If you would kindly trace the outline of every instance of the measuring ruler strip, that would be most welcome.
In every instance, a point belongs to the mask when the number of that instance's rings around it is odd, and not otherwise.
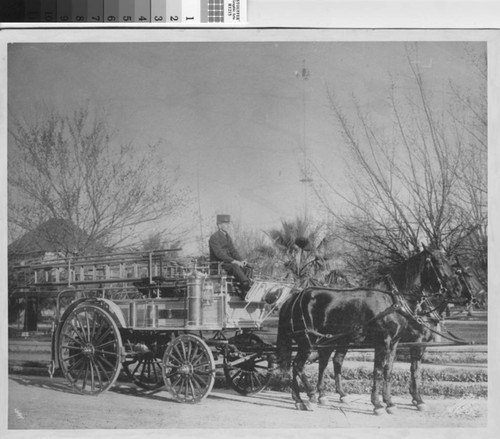
[[[188,26],[192,24],[213,24],[219,26],[239,24],[247,22],[247,0],[24,0],[24,16],[21,22],[49,22],[84,23],[102,23],[115,25],[121,23],[144,23],[182,24]]]

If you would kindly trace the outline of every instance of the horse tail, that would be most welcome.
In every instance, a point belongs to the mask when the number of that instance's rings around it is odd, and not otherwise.
[[[277,362],[279,367],[283,373],[287,373],[291,369],[292,355],[292,342],[293,342],[291,325],[292,319],[292,303],[295,301],[293,296],[284,302],[280,309],[279,316],[279,320],[277,338],[277,344],[276,348]]]

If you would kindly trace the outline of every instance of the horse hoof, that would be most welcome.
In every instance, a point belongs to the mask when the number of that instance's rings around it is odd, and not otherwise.
[[[347,403],[348,401],[348,397],[346,396],[341,396],[340,398],[340,402],[343,403]]]
[[[304,411],[312,411],[312,408],[309,402],[304,402],[300,403],[296,403],[295,405],[297,410]]]
[[[384,415],[386,412],[384,408],[382,407],[378,408],[376,408],[374,409],[374,413],[375,415],[380,416]]]
[[[419,403],[421,404],[417,404],[416,407],[418,411],[426,411],[427,409],[427,405],[424,403]]]
[[[318,405],[322,406],[326,406],[329,405],[328,400],[328,398],[326,397],[320,397],[318,401]]]
[[[397,407],[393,405],[394,406],[387,406],[386,408],[386,412],[389,414],[396,414],[397,412]]]
[[[313,411],[313,407],[311,405],[309,401],[307,401],[303,404],[305,405],[305,410],[309,411]]]

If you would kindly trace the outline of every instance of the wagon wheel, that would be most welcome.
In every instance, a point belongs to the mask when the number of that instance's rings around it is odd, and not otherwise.
[[[163,350],[158,349],[158,347],[154,345],[147,345],[143,344],[141,352],[135,352],[131,360],[125,360],[122,364],[127,375],[136,385],[147,390],[154,390],[158,389],[164,385],[162,373],[162,360]]]
[[[205,342],[196,336],[189,334],[183,334],[172,341],[168,346],[163,357],[163,376],[167,389],[174,397],[178,402],[189,403],[195,403],[200,401],[206,397],[213,387],[215,380],[215,362],[211,351]]]
[[[76,307],[65,320],[61,329],[58,346],[59,363],[63,373],[77,391],[83,394],[97,394],[105,391],[113,385],[120,373],[122,347],[121,338],[118,328],[110,314],[99,306],[89,304],[85,304]]]
[[[265,346],[264,342],[256,335],[252,333],[243,333],[229,339],[229,344],[235,345],[239,352],[227,352],[224,364],[224,371],[227,383],[235,390],[242,395],[246,395],[260,392],[268,385],[272,375],[269,369],[272,355],[264,352],[259,348]],[[238,359],[249,357],[239,363]]]

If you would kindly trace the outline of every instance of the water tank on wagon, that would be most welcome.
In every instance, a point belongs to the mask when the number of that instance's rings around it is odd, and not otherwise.
[[[188,276],[187,283],[187,319],[186,326],[190,328],[219,329],[223,326],[225,299],[225,293],[227,293],[226,276],[217,277],[211,276],[195,271]]]

